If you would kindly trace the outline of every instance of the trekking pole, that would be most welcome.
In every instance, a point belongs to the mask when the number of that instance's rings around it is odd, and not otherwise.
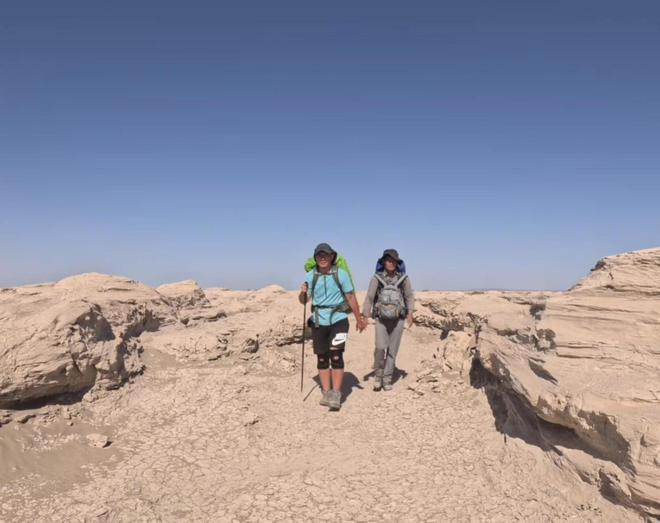
[[[303,391],[304,367],[305,353],[304,348],[305,350],[305,338],[306,316],[306,310],[307,298],[305,295],[304,306],[303,320],[302,329],[302,347],[301,370],[301,382],[300,386],[301,394]]]

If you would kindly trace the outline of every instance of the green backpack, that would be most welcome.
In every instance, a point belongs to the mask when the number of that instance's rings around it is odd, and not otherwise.
[[[347,272],[352,285],[355,287],[350,269],[346,260],[343,256],[338,254],[335,262],[335,266],[342,269]],[[308,272],[316,268],[316,261],[314,257],[310,257],[305,261],[304,268],[305,272]]]
[[[330,319],[335,312],[350,312],[351,309],[347,301],[340,283],[338,275],[338,269],[340,268],[346,271],[353,287],[354,285],[351,273],[346,260],[343,256],[337,254],[337,257],[330,273],[332,275],[344,298],[344,302],[334,307],[330,307]],[[312,297],[314,294],[314,289],[320,274],[316,270],[316,261],[314,257],[311,257],[306,260],[304,267],[306,273],[314,269],[314,277],[312,281],[311,291]],[[318,309],[327,307],[322,307],[312,304],[313,321],[314,327],[319,328],[319,316]]]

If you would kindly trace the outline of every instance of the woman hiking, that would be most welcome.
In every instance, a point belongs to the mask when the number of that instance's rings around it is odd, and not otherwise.
[[[341,406],[341,389],[344,373],[344,364],[343,355],[349,329],[348,312],[352,311],[356,319],[358,331],[363,331],[367,324],[361,315],[350,276],[345,270],[336,266],[337,254],[327,243],[321,243],[314,250],[316,267],[309,271],[299,293],[299,301],[304,304],[309,296],[312,300],[312,314],[308,323],[312,329],[313,349],[317,357],[317,366],[323,394],[320,404],[332,410],[339,410]]]
[[[370,282],[363,307],[365,318],[370,316],[375,318],[374,383],[373,387],[375,391],[383,390],[388,391],[392,389],[393,374],[403,332],[404,326],[411,327],[413,322],[414,296],[410,280],[405,271],[405,266],[396,249],[386,249],[377,263],[377,270]]]

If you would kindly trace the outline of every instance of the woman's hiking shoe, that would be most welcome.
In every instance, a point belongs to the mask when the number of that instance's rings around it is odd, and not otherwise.
[[[322,391],[322,397],[319,402],[320,405],[323,406],[329,407],[330,405],[329,398],[332,391],[328,390],[329,391]]]
[[[374,376],[373,380],[373,390],[376,391],[380,391],[383,385],[382,380],[382,378],[378,376]]]
[[[392,384],[389,382],[383,382],[382,385],[383,391],[391,391],[392,389]]]
[[[328,406],[330,410],[336,411],[340,410],[341,406],[341,391],[331,390],[328,393]]]

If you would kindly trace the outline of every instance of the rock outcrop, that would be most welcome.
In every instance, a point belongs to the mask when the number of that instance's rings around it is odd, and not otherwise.
[[[108,389],[115,388],[131,376],[141,371],[137,339],[143,332],[156,330],[163,324],[174,321],[172,308],[160,294],[145,285],[126,278],[96,274],[85,274],[64,279],[56,283],[0,290],[0,405],[6,406],[65,393],[84,391],[94,386]]]
[[[437,371],[458,370],[463,376],[473,348],[478,367],[488,373],[486,381],[473,375],[472,379],[488,387],[501,431],[521,437],[552,451],[558,464],[594,484],[608,497],[651,516],[660,517],[660,248],[608,257],[600,261],[588,276],[566,293],[521,293],[445,294],[424,298],[416,319],[417,323],[441,329],[444,340],[438,349]]]
[[[210,289],[203,291],[193,282],[184,282],[156,288],[167,295],[177,307],[176,312],[181,324],[168,326],[156,332],[144,333],[140,338],[146,350],[158,350],[172,355],[181,360],[215,360],[239,353],[255,353],[264,348],[278,347],[299,342],[302,334],[302,308],[292,294],[277,286],[270,286],[254,291],[235,291],[223,289]]]
[[[93,273],[67,278],[55,283],[0,290],[0,409],[68,393],[83,393],[92,388],[99,390],[116,388],[144,368],[140,355],[143,350],[159,350],[184,360],[212,360],[235,353],[255,353],[261,348],[286,345],[300,340],[302,328],[295,312],[300,307],[284,289],[274,286],[251,292],[215,290],[213,304],[194,280],[160,286],[156,289],[126,278]],[[8,418],[3,412],[0,423]]]
[[[226,316],[224,311],[211,305],[203,289],[195,281],[189,280],[185,281],[163,285],[156,288],[156,291],[166,298],[176,311],[176,316],[178,321],[188,327],[201,323],[212,322],[216,321]]]

